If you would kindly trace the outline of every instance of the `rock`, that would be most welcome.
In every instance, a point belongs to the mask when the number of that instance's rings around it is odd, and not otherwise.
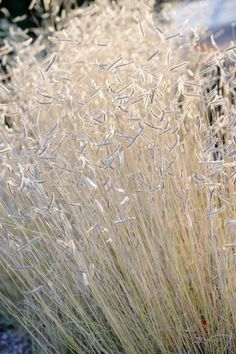
[[[10,329],[6,329],[2,328],[0,331],[0,353],[3,354],[30,354],[32,353],[31,346],[31,342],[27,333],[23,331],[23,329],[18,328]]]

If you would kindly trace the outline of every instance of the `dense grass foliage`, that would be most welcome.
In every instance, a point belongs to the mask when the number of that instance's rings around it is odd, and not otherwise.
[[[1,271],[0,301],[2,305],[28,329],[35,340],[47,353],[104,353],[108,354],[201,353],[217,354],[235,353],[236,344],[235,331],[236,326],[235,230],[236,224],[235,201],[235,47],[222,52],[216,50],[213,54],[202,54],[198,48],[198,37],[196,33],[191,37],[172,31],[171,26],[157,23],[152,14],[152,3],[120,1],[118,5],[100,2],[85,10],[80,17],[70,18],[65,29],[59,32],[52,29],[47,41],[41,36],[33,43],[20,46],[11,68],[11,81],[0,86],[2,123],[9,116],[14,126],[10,129],[1,124],[0,211],[1,235],[0,239]]]

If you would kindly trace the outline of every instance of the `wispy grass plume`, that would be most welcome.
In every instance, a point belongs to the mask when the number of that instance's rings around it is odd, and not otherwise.
[[[105,353],[109,354],[180,353],[234,353],[236,348],[235,267],[235,85],[235,47],[226,52],[216,52],[212,57],[199,51],[195,38],[190,39],[182,33],[175,34],[170,27],[162,26],[153,20],[150,3],[119,1],[118,6],[101,1],[84,10],[83,16],[72,18],[63,31],[56,31],[46,40],[40,39],[20,50],[11,70],[11,80],[1,91],[1,111],[13,119],[13,129],[1,126],[0,208],[1,302],[29,331],[47,353]]]

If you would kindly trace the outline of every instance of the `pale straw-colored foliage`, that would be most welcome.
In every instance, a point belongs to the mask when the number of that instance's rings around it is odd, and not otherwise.
[[[11,81],[1,88],[1,114],[11,115],[15,125],[10,132],[1,126],[1,200],[0,211],[1,233],[1,303],[22,322],[47,353],[105,353],[110,354],[179,353],[235,353],[235,293],[236,289],[235,266],[235,108],[233,99],[234,49],[208,57],[199,53],[196,44],[197,37],[182,36],[153,20],[151,3],[120,1],[117,6],[100,1],[84,11],[82,16],[72,17],[64,30],[50,34],[48,41],[39,38],[36,42],[20,49],[11,70]],[[217,96],[216,88],[209,95],[205,89],[217,64],[222,65],[224,97]],[[207,119],[210,109],[215,120],[212,126]],[[217,116],[216,104],[223,106],[222,116]],[[225,58],[231,63],[226,74],[223,62]],[[220,147],[222,160],[216,153]],[[210,59],[212,67],[208,70],[207,63]],[[224,145],[221,139],[224,128]]]

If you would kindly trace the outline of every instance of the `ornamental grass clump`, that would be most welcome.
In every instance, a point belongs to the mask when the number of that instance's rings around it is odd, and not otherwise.
[[[198,38],[174,32],[170,25],[162,26],[154,20],[150,4],[136,1],[134,5],[122,0],[116,5],[101,1],[84,10],[81,16],[72,16],[63,30],[51,32],[47,41],[42,36],[29,45],[20,48],[11,65],[11,80],[1,85],[1,117],[11,117],[12,129],[1,126],[0,214],[1,230],[0,246],[1,262],[1,305],[26,328],[34,339],[35,352],[58,353],[140,354],[149,353],[207,353],[211,354],[234,353],[236,348],[235,261],[236,234],[235,189],[235,47],[212,54],[202,54],[198,48]]]

